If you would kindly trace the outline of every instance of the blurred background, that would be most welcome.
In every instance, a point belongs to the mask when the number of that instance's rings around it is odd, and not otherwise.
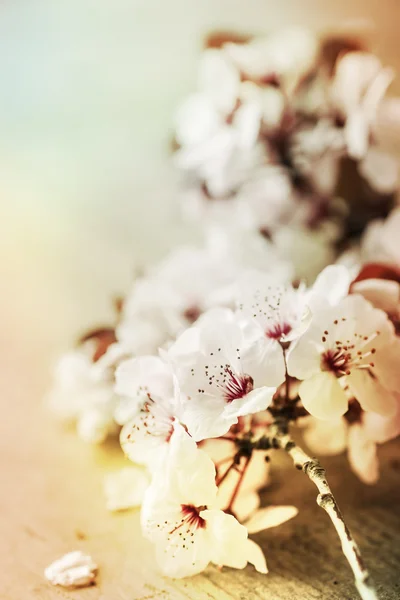
[[[0,6],[0,174],[1,196],[0,231],[0,261],[3,308],[0,319],[5,354],[29,346],[36,356],[37,347],[63,349],[80,328],[112,317],[110,296],[127,289],[134,265],[153,260],[190,233],[181,229],[174,185],[175,176],[167,161],[174,111],[181,98],[194,87],[196,62],[205,35],[212,29],[261,33],[288,25],[304,25],[320,31],[348,28],[365,28],[382,61],[400,68],[398,48],[399,0],[339,0],[322,3],[318,0],[201,0],[171,0],[164,2],[149,0],[58,0],[5,0]]]

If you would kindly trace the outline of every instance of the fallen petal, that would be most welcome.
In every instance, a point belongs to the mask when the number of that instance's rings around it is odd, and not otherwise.
[[[54,585],[59,585],[65,587],[83,587],[91,585],[94,582],[98,568],[90,556],[80,551],[73,551],[65,555],[52,563],[45,569],[44,574],[47,580]]]

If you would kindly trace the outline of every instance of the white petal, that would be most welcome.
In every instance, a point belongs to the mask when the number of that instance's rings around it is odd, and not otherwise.
[[[276,391],[276,388],[265,387],[261,387],[253,390],[242,398],[233,401],[225,406],[224,414],[229,418],[233,413],[237,416],[244,416],[265,410],[270,406],[273,397]]]
[[[189,145],[202,143],[215,133],[221,125],[222,120],[210,98],[203,94],[193,94],[187,98],[178,110],[175,119],[176,126],[175,129],[175,134],[177,142],[182,145]]]
[[[360,370],[355,370],[346,379],[351,391],[364,409],[383,415],[390,416],[395,414],[398,405],[398,401],[393,394],[382,386],[377,379],[373,378],[368,372]]]
[[[124,425],[120,434],[120,442],[123,450],[130,460],[139,464],[147,465],[150,470],[157,468],[162,461],[164,455],[168,450],[169,442],[174,426],[174,419],[171,407],[160,402],[161,403],[149,403],[135,418]]]
[[[115,390],[118,395],[129,397],[137,397],[139,402],[147,399],[147,393],[162,398],[169,398],[173,396],[173,381],[170,367],[162,360],[158,357],[154,356],[143,356],[124,361],[118,367],[115,374],[116,380]]]
[[[241,493],[237,495],[237,496],[232,506],[232,511],[240,523],[247,525],[245,522],[258,508],[260,504],[260,498],[258,492],[246,492],[241,489]],[[225,502],[223,506],[221,505],[222,510],[227,508],[227,502]]]
[[[201,441],[206,439],[219,437],[227,433],[232,425],[237,423],[238,417],[235,411],[225,412],[226,405],[224,401],[213,396],[207,396],[203,395],[198,402],[197,399],[189,399],[183,407],[181,419],[187,428],[194,440]]]
[[[113,511],[124,510],[128,508],[140,506],[143,500],[145,492],[150,483],[150,478],[148,472],[142,468],[133,466],[131,467],[126,467],[117,471],[107,474],[104,478],[104,491],[106,498],[106,506],[108,510]]]
[[[345,135],[347,143],[349,156],[355,160],[359,160],[366,156],[368,148],[369,124],[362,109],[358,109],[353,111],[347,120],[345,127]]]
[[[45,569],[45,577],[54,585],[59,585],[65,587],[82,587],[90,585],[94,581],[97,569],[98,568],[90,556],[80,551],[74,551],[67,554],[55,561]]]
[[[210,528],[210,535],[213,541],[211,551],[211,561],[220,566],[226,566],[241,569],[245,567],[247,563],[246,549],[247,529],[237,521],[234,517],[219,510],[206,510],[199,514],[207,521],[207,529]]]
[[[350,427],[349,437],[348,454],[350,464],[353,470],[364,483],[373,484],[378,480],[379,474],[379,466],[376,449],[376,444],[365,436],[363,429],[358,423]]]
[[[400,434],[400,397],[397,395],[397,406],[396,413],[390,417],[384,416],[371,412],[365,412],[363,415],[362,424],[364,433],[368,438],[376,443],[381,444],[394,438]]]
[[[388,194],[392,193],[398,188],[399,176],[399,164],[396,156],[384,152],[374,147],[370,147],[364,158],[359,164],[359,169],[360,173],[376,191],[382,194]]]
[[[326,301],[328,301],[330,305],[334,306],[348,294],[352,277],[348,268],[342,265],[330,265],[323,270],[318,276],[313,286],[312,287],[311,296],[309,300],[309,305],[312,310],[315,308],[316,301],[322,301],[319,308],[327,308]]]
[[[394,314],[398,309],[400,302],[400,284],[394,281],[381,279],[367,279],[354,283],[352,286],[352,292],[362,295],[367,300],[375,307],[389,314]]]
[[[212,101],[217,108],[224,113],[229,113],[234,109],[239,91],[240,75],[238,71],[223,51],[216,49],[208,49],[203,52],[199,67],[199,87]]]
[[[322,372],[307,379],[302,382],[299,387],[299,394],[305,408],[314,416],[321,419],[326,420],[338,417],[342,415],[347,411],[348,405],[348,400],[336,377],[332,374],[327,372]]]
[[[321,353],[320,348],[311,335],[310,329],[306,334],[291,346],[287,354],[287,365],[289,375],[301,380],[311,377],[320,373]]]
[[[329,420],[322,420],[313,418],[308,420],[307,425],[304,430],[303,435],[305,441],[313,453],[321,455],[336,455],[342,453],[345,449],[347,445],[347,423],[341,416],[340,418]]]
[[[258,341],[254,341],[249,350],[242,358],[243,370],[252,374],[254,381],[255,387],[265,386],[272,387],[276,387],[285,381],[285,363],[282,348],[278,341],[268,339],[264,337]]]
[[[383,387],[395,393],[400,389],[400,369],[397,367],[400,363],[400,337],[393,335],[391,328],[388,335],[385,325],[389,324],[386,320],[386,324],[382,324],[381,331],[382,345],[379,351],[375,354],[373,358],[375,366],[373,372]]]
[[[259,545],[252,540],[248,539],[246,542],[246,551],[247,561],[255,567],[256,571],[262,574],[267,574],[268,570],[265,557]]]
[[[192,576],[203,571],[210,562],[210,548],[209,537],[206,530],[199,530],[184,543],[179,535],[179,529],[175,534],[170,537],[170,541],[159,541],[156,545],[156,554],[158,563],[164,575],[174,578],[180,578]],[[174,525],[179,527],[179,521]]]
[[[187,504],[196,506],[211,505],[215,502],[217,494],[217,488],[215,484],[215,467],[212,461],[206,453],[197,447],[196,443],[187,433],[182,426],[174,423],[175,429],[170,441],[168,455],[155,476],[148,494],[152,502],[163,503],[162,497],[166,496],[170,499],[176,499],[177,504]]]
[[[116,423],[122,426],[136,417],[142,407],[142,403],[141,399],[136,398],[124,397],[123,396],[118,399],[114,412],[114,419]]]
[[[298,513],[298,509],[293,506],[267,506],[269,507],[262,508],[256,511],[252,516],[245,524],[249,534],[254,534],[266,529],[278,526],[283,523],[295,517]]]

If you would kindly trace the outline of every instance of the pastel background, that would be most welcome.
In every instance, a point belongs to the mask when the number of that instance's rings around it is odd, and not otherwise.
[[[47,456],[53,450],[42,441],[54,435],[45,431],[38,408],[49,381],[51,363],[82,329],[111,319],[111,297],[127,289],[134,265],[155,259],[180,240],[190,238],[193,233],[181,227],[174,187],[177,179],[167,161],[174,109],[182,97],[194,86],[196,62],[204,35],[214,29],[263,33],[286,25],[301,24],[321,31],[344,27],[365,26],[382,60],[400,69],[399,36],[400,0],[138,0],[3,0],[0,4],[0,405],[1,496],[9,499],[17,520],[24,519],[25,495],[40,505],[42,479],[37,469],[49,467]],[[14,528],[2,539],[11,570],[19,565],[10,558],[24,542],[14,539]],[[50,462],[55,476],[60,475],[57,465],[67,465],[67,457],[61,449],[65,462]],[[12,507],[0,512],[4,521],[13,520]],[[82,449],[76,452],[68,441],[68,451],[80,462]],[[10,584],[2,598],[14,598]],[[51,503],[56,506],[61,496],[54,491]]]
[[[109,295],[126,289],[134,263],[155,259],[182,236],[174,190],[174,175],[166,162],[175,106],[194,85],[196,61],[204,34],[213,29],[241,30],[262,33],[285,25],[300,24],[323,30],[364,23],[383,60],[390,64],[400,65],[397,47],[400,7],[398,0],[341,0],[323,2],[316,0],[105,0],[5,0],[0,7],[0,187],[1,199],[0,232],[3,309],[1,318],[14,341],[21,333],[28,344],[58,343],[74,335],[75,329],[110,316]]]

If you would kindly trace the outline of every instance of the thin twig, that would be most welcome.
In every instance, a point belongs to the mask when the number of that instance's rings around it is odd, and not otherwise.
[[[233,468],[234,469],[236,466],[236,464],[234,460],[233,461],[227,469],[222,476],[217,479],[216,484],[219,487],[226,478]]]
[[[378,600],[378,596],[373,585],[371,578],[362,558],[358,547],[344,520],[338,505],[327,482],[325,470],[316,459],[310,457],[299,447],[293,441],[289,435],[278,430],[274,437],[273,441],[290,455],[296,467],[304,472],[315,485],[319,492],[317,499],[317,504],[324,509],[330,518],[336,530],[341,542],[343,552],[353,572],[355,580],[355,584],[362,600]],[[272,446],[276,445],[272,442]]]
[[[228,511],[232,510],[233,505],[238,494],[248,467],[251,460],[251,456],[247,456],[246,458],[245,456],[245,463],[241,471],[240,472],[238,481],[234,489],[227,508],[226,510]]]

